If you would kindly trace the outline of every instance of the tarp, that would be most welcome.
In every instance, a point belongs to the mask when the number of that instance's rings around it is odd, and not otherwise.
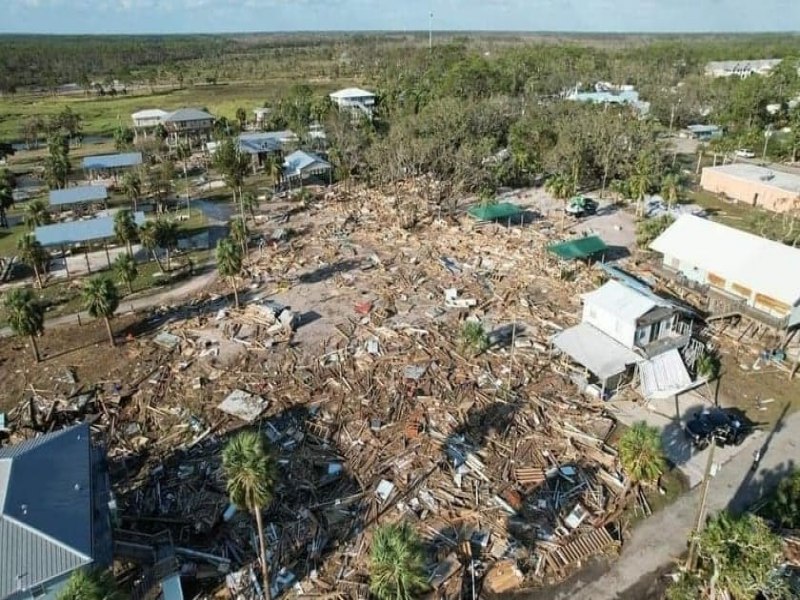
[[[642,360],[640,356],[588,323],[581,323],[576,326],[568,329],[554,336],[553,341],[554,345],[603,381],[625,371],[627,367]]]
[[[596,236],[588,236],[553,244],[547,246],[547,250],[564,260],[584,259],[603,252],[607,251],[608,247],[600,237]]]
[[[471,207],[468,211],[469,215],[479,220],[487,221],[510,218],[518,215],[522,213],[522,209],[517,205],[510,203],[495,203],[497,204],[479,205]]]

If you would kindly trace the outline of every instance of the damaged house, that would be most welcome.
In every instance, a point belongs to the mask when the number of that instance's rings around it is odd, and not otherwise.
[[[609,281],[600,288],[582,296],[583,306],[581,323],[554,336],[553,345],[583,368],[583,374],[574,377],[585,391],[604,398],[632,380],[638,371],[643,393],[648,398],[682,389],[692,383],[679,350],[687,347],[691,340],[691,325],[682,320],[680,310],[672,303],[653,294],[635,290],[617,281]]]

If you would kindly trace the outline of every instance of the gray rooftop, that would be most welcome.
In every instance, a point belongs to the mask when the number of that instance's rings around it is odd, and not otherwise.
[[[326,171],[331,169],[331,165],[315,154],[306,152],[301,150],[297,150],[285,158],[284,166],[284,170],[291,174],[299,174],[303,171],[308,169],[322,171]]]
[[[88,202],[105,201],[108,197],[106,186],[99,186],[89,185],[87,186],[80,186],[50,191],[49,198],[49,202],[51,206],[59,206],[83,203]]]
[[[84,158],[82,164],[84,169],[95,170],[122,168],[136,166],[142,164],[142,154],[138,152],[132,153],[125,153],[106,155],[91,156]]]
[[[191,108],[181,108],[169,114],[163,118],[163,122],[178,122],[195,121],[212,120],[215,118],[210,114],[202,110]]]
[[[244,152],[251,154],[257,154],[265,152],[275,152],[281,149],[284,143],[297,139],[296,134],[290,130],[276,131],[249,133],[244,133],[238,136],[239,149]]]
[[[36,227],[34,234],[36,238],[43,246],[48,247],[74,244],[84,242],[101,240],[114,238],[114,217],[109,216],[105,217],[98,217],[86,220],[72,221]],[[138,226],[144,225],[145,219],[144,212],[136,212],[133,217]]]
[[[735,178],[755,182],[784,190],[793,194],[800,194],[800,176],[747,163],[733,163],[727,165],[715,167],[706,167],[703,171],[707,170],[724,173]]]
[[[0,599],[12,596],[23,587],[28,588],[43,583],[83,565],[93,562],[93,520],[91,445],[89,425],[81,424],[60,431],[40,436],[15,446],[0,449],[0,565]]]

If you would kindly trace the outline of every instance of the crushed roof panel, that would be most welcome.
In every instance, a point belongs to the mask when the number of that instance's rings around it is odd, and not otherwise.
[[[582,296],[585,303],[592,305],[627,322],[634,321],[660,305],[650,298],[621,283],[612,280],[595,290]]]
[[[44,246],[54,246],[67,245],[96,240],[110,239],[115,237],[114,228],[114,218],[110,216],[98,217],[86,220],[72,221],[36,227],[34,234],[37,240]],[[135,212],[134,220],[138,226],[144,225],[145,219],[144,212]]]
[[[53,206],[67,205],[85,202],[104,201],[109,197],[105,186],[87,185],[89,186],[80,186],[50,191],[49,198],[49,204]]]

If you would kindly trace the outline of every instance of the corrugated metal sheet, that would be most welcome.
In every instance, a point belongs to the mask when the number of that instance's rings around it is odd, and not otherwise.
[[[85,202],[104,201],[109,197],[105,186],[98,186],[90,185],[88,186],[80,186],[68,188],[60,190],[52,190],[49,195],[49,203],[53,206],[67,205]]]
[[[692,380],[677,349],[672,349],[649,360],[639,363],[639,369],[642,391],[643,395],[647,398],[663,398],[672,396],[691,385]]]
[[[36,238],[43,246],[48,247],[73,244],[114,238],[114,217],[97,217],[92,219],[60,223],[36,227],[34,234]],[[144,212],[136,212],[133,217],[138,226],[144,225],[145,219]]]
[[[683,215],[649,245],[652,250],[681,261],[683,269],[692,266],[742,286],[791,306],[800,302],[800,278],[796,277],[800,270],[800,250],[718,223],[690,215]]]
[[[142,164],[142,154],[138,152],[126,153],[106,155],[89,156],[84,158],[82,164],[84,169],[91,170],[96,170],[122,168],[136,166]]]
[[[332,93],[331,92],[330,97],[339,100],[346,99],[374,98],[376,94],[359,88],[346,88]]]
[[[628,365],[634,364],[641,360],[641,357],[591,325],[587,323],[581,323],[554,336],[553,341],[554,345],[567,354],[574,360],[585,367],[599,378],[605,380],[620,373],[624,372]]]
[[[46,582],[75,568],[92,562],[93,548],[92,522],[93,512],[91,477],[91,443],[88,425],[82,424],[3,449],[0,454],[0,484],[4,482],[0,512],[0,597],[5,597],[18,590],[21,585],[27,588]]]
[[[286,157],[284,164],[284,170],[291,175],[301,175],[304,171],[323,170],[327,171],[331,169],[331,165],[318,156],[314,154],[298,150]]]
[[[582,296],[584,303],[598,308],[616,317],[620,320],[627,323],[633,322],[651,310],[659,305],[650,298],[616,281],[609,281],[598,289]]]
[[[604,241],[599,236],[586,236],[559,243],[548,245],[547,250],[564,260],[584,259],[609,250]]]
[[[164,123],[175,122],[199,121],[212,120],[215,118],[210,114],[202,110],[191,108],[182,108],[184,109],[179,109],[167,115],[162,119]]]

